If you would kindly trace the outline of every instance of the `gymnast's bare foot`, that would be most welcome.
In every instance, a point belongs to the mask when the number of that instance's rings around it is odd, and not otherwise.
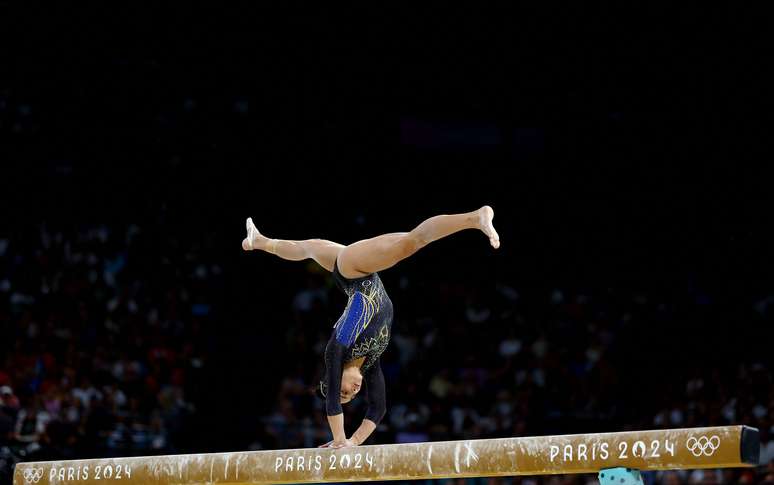
[[[263,244],[267,239],[266,237],[260,234],[253,222],[252,218],[247,218],[246,222],[247,236],[242,242],[242,246],[243,250],[247,251],[261,248]]]
[[[478,211],[478,223],[479,229],[487,235],[493,248],[497,249],[500,245],[499,235],[495,229],[492,222],[494,215],[493,209],[489,205],[481,207]]]

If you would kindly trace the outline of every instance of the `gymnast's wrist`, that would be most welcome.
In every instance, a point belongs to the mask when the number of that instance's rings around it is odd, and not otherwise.
[[[339,433],[333,430],[332,431],[333,440],[337,442],[342,442],[346,440],[347,438],[345,433],[342,429]]]

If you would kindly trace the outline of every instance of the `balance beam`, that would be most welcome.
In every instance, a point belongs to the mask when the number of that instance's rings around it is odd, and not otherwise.
[[[456,477],[473,477],[589,473],[615,467],[648,470],[691,469],[752,466],[758,463],[760,444],[757,429],[743,426],[697,428],[569,435],[364,446],[344,449],[303,449],[63,461],[18,463],[14,475],[13,485],[172,485],[295,483],[429,479]]]

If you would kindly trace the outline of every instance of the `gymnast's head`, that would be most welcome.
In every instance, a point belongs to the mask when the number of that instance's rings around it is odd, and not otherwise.
[[[362,375],[359,368],[355,366],[348,366],[343,370],[342,375],[341,386],[339,398],[342,405],[350,402],[356,397],[360,390],[362,385]],[[316,391],[317,396],[323,400],[327,399],[327,386],[324,381],[321,381]]]
[[[359,367],[353,366],[349,366],[344,369],[342,375],[341,390],[340,394],[341,404],[347,403],[356,397],[360,390],[362,385],[362,375]]]

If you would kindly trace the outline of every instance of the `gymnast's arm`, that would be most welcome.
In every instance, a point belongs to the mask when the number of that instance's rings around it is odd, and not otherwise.
[[[326,412],[329,425],[333,436],[333,440],[330,444],[331,447],[338,447],[347,445],[344,427],[343,411],[340,400],[342,372],[342,368],[346,347],[340,343],[333,337],[327,345],[325,352],[325,360],[326,370],[325,379],[327,387],[326,400]]]
[[[363,379],[364,389],[368,405],[366,414],[361,425],[352,436],[351,439],[355,445],[360,445],[370,436],[384,416],[386,412],[386,397],[384,377],[379,360],[368,369]]]

